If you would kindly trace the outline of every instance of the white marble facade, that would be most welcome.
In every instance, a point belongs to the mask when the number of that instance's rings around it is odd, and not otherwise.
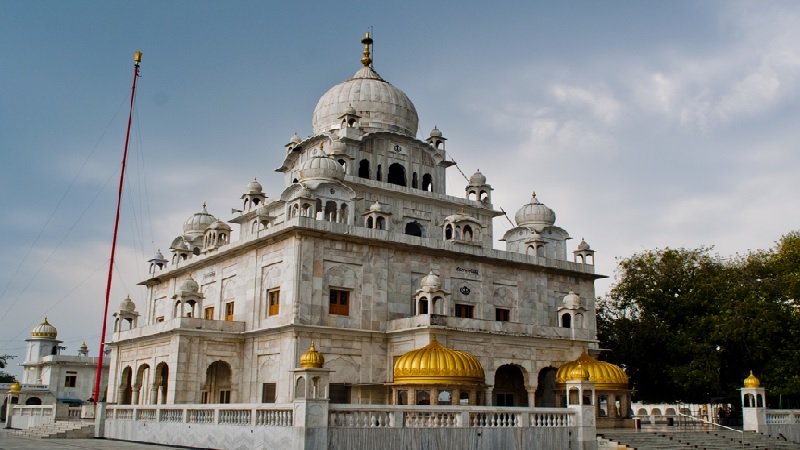
[[[152,260],[146,298],[134,299],[138,307],[124,301],[115,317],[108,396],[111,403],[251,403],[292,401],[292,371],[313,339],[331,372],[331,399],[340,402],[384,404],[390,402],[393,360],[408,351],[425,346],[433,334],[444,345],[476,355],[484,368],[488,390],[497,389],[495,375],[501,367],[513,367],[511,383],[504,374],[504,390],[516,383],[516,404],[551,406],[550,394],[535,394],[541,383],[552,383],[554,368],[597,346],[594,295],[595,268],[583,256],[594,252],[582,241],[580,262],[567,255],[568,233],[555,225],[555,213],[534,197],[516,213],[517,226],[505,233],[506,251],[493,249],[493,219],[502,214],[491,206],[491,187],[479,171],[471,177],[462,196],[445,194],[446,169],[454,163],[447,158],[443,133],[436,128],[424,139],[417,139],[417,113],[406,94],[379,77],[367,56],[357,74],[323,94],[313,114],[313,135],[304,139],[294,134],[285,148],[278,172],[284,175],[285,190],[269,198],[257,181],[248,182],[240,199],[218,209],[241,208],[241,212],[226,222],[216,219],[205,207],[187,220],[180,235],[173,240],[168,258],[159,253]],[[444,297],[439,304],[421,304],[416,295],[423,277],[432,272],[439,276]],[[581,320],[563,321],[574,310]],[[495,401],[491,391],[487,392],[487,404]]]

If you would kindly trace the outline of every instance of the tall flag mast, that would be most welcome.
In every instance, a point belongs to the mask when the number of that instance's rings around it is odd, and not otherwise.
[[[130,105],[124,149],[121,167],[118,191],[118,197],[109,265],[105,298],[104,312],[102,318],[102,328],[96,372],[95,381],[92,398],[95,405],[96,405],[101,396],[100,387],[103,368],[104,350],[104,346],[106,338],[107,318],[112,280],[112,276],[114,264],[123,189],[132,120],[137,80],[139,76],[139,71],[142,55],[142,51],[136,51],[134,55],[134,69],[130,100]]]

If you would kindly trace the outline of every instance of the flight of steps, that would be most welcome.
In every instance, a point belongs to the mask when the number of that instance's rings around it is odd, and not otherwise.
[[[626,448],[640,450],[677,450],[694,449],[717,450],[729,450],[738,448],[780,450],[795,450],[800,449],[800,444],[788,442],[760,434],[751,432],[741,433],[725,430],[695,431],[658,431],[654,432],[627,430],[598,430],[599,437]]]
[[[94,424],[85,422],[75,421],[57,421],[52,423],[46,424],[23,430],[14,430],[13,434],[23,437],[29,438],[50,439],[71,439],[92,438],[94,435]]]

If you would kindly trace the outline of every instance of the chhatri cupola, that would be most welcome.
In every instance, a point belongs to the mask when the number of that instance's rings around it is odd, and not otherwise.
[[[556,373],[556,388],[562,392],[561,401],[562,405],[566,404],[566,391],[568,383],[576,379],[576,374],[581,374],[584,370],[588,375],[588,379],[581,375],[581,379],[593,383],[594,394],[595,398],[589,403],[596,406],[597,427],[603,428],[620,426],[623,420],[628,417],[631,402],[628,376],[622,368],[609,362],[600,361],[583,352],[576,360],[562,364]]]
[[[393,373],[393,400],[395,404],[437,405],[468,404],[473,405],[483,403],[480,394],[485,386],[485,377],[483,368],[478,359],[470,353],[449,348],[441,345],[433,336],[428,345],[408,352],[399,357],[394,364]]]
[[[367,34],[361,42],[365,45],[362,67],[349,79],[332,87],[319,99],[312,116],[313,135],[319,135],[351,125],[357,121],[360,128],[366,133],[382,131],[391,132],[415,138],[417,133],[419,119],[414,105],[405,93],[385,80],[373,69],[371,53],[372,38]]]

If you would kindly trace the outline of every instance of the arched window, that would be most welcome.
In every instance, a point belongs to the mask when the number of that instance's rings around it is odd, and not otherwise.
[[[345,160],[343,159],[339,159],[338,161],[340,165],[344,168],[345,172],[346,174],[347,172],[347,165]]]
[[[561,318],[561,326],[564,328],[571,328],[571,319],[572,319],[570,314],[563,314]]]
[[[377,166],[376,179],[378,181],[382,181],[382,168],[380,164]]]
[[[342,203],[339,210],[338,215],[338,222],[341,223],[347,223],[348,221],[348,212],[347,205],[346,203]]]
[[[376,228],[380,230],[384,230],[386,229],[385,220],[385,219],[386,218],[378,216],[376,222]]]
[[[370,177],[370,164],[368,160],[364,159],[360,161],[359,166],[358,177],[363,178],[369,179]]]
[[[453,237],[453,231],[452,226],[451,224],[447,224],[445,228],[445,239],[448,240],[452,239]]]
[[[414,221],[415,222],[410,222],[406,224],[405,229],[405,234],[414,236],[423,237],[423,230],[421,226],[418,222]]]
[[[428,314],[428,301],[426,297],[422,297],[419,301],[418,306],[418,314]]]
[[[422,184],[422,190],[426,191],[431,192],[433,191],[432,180],[432,176],[429,174],[425,174],[423,175]]]
[[[314,218],[317,220],[321,220],[324,216],[323,205],[321,200],[317,199],[315,202],[315,211]]]
[[[324,220],[331,222],[337,222],[337,206],[335,202],[331,201],[327,201],[325,205],[324,216]]]
[[[371,229],[372,228],[374,227],[373,220],[374,219],[370,216],[371,217],[367,217],[366,223],[366,227]]]
[[[394,163],[389,166],[389,171],[387,179],[387,183],[403,186],[407,186],[406,180],[405,167],[398,163]]]
[[[418,188],[418,177],[417,172],[413,172],[412,177],[412,188]]]
[[[470,241],[473,239],[473,233],[471,228],[469,225],[465,225],[463,229],[463,240]]]

